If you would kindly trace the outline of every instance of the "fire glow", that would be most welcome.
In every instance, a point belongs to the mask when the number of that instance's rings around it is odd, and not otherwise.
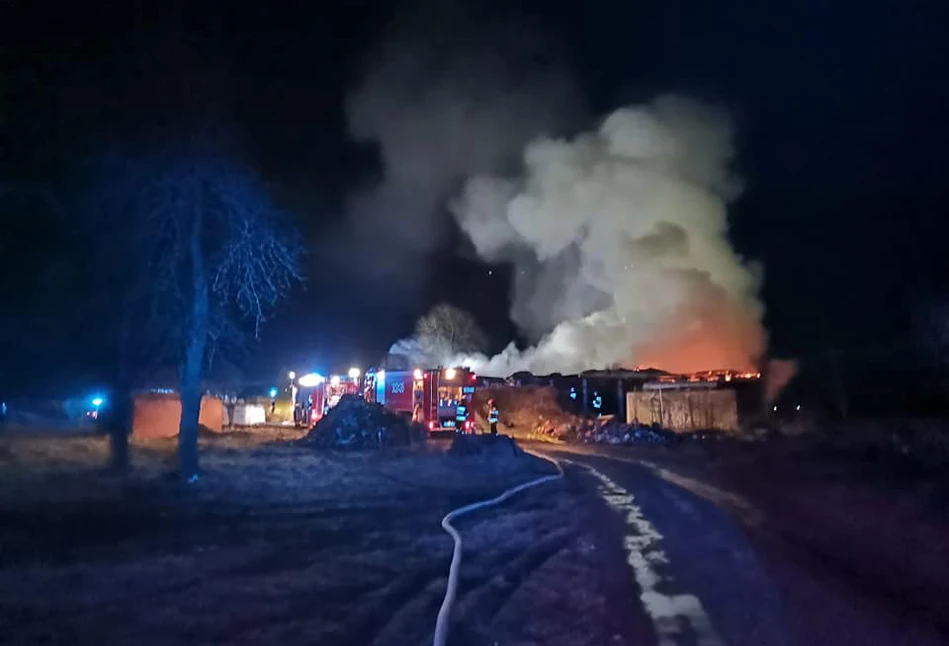
[[[689,373],[726,367],[744,373],[752,371],[764,352],[763,309],[758,299],[760,271],[737,254],[728,240],[727,206],[740,194],[740,182],[733,174],[732,128],[726,114],[682,97],[662,97],[649,104],[623,108],[605,117],[598,130],[568,140],[539,138],[526,147],[522,178],[478,177],[470,179],[452,211],[484,261],[513,263],[515,267],[511,318],[536,345],[523,351],[513,344],[494,357],[470,357],[467,364],[485,376],[504,376],[524,370],[537,374],[569,374],[614,366],[648,365],[673,373]]]

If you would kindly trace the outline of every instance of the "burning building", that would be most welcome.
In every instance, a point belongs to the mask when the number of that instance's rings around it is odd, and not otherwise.
[[[559,375],[537,376],[526,373],[514,374],[509,381],[514,385],[542,385],[554,388],[564,409],[577,414],[614,415],[628,423],[655,424],[674,431],[711,430],[733,431],[741,428],[757,417],[762,409],[763,383],[760,372],[721,370],[676,374],[654,369],[588,371],[574,375]]]

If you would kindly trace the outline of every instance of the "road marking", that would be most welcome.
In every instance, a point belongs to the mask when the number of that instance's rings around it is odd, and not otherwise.
[[[628,563],[641,590],[640,599],[655,628],[661,646],[676,646],[683,635],[683,622],[687,622],[694,636],[694,643],[700,646],[725,646],[715,631],[707,614],[698,598],[690,594],[666,594],[658,591],[659,586],[668,589],[674,584],[673,576],[663,571],[669,566],[669,560],[662,548],[661,542],[663,537],[658,531],[644,516],[641,509],[635,504],[634,496],[603,473],[591,467],[584,465],[599,481],[598,491],[610,507],[622,515],[630,532],[624,538],[624,546]]]
[[[737,494],[666,469],[648,460],[633,458],[589,450],[585,451],[574,451],[578,454],[632,464],[647,468],[659,477],[719,506],[730,508],[734,512],[738,514],[743,522],[752,527],[757,527],[762,524],[764,517],[746,498]]]

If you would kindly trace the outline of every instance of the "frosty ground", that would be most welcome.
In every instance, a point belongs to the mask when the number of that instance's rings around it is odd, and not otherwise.
[[[409,448],[338,453],[295,442],[296,432],[254,432],[202,437],[204,476],[196,487],[181,487],[173,474],[174,442],[136,444],[131,476],[119,479],[102,471],[108,445],[103,437],[0,435],[0,640],[5,644],[289,644],[428,645],[445,586],[452,544],[438,524],[446,511],[552,471],[550,463],[509,451],[459,457],[440,441]],[[943,599],[949,598],[949,528],[941,495],[928,471],[882,478],[880,466],[819,452],[811,439],[722,440],[661,446],[529,445],[565,461],[567,476],[457,522],[466,543],[450,644],[579,646],[639,644],[930,646],[949,642]]]
[[[445,453],[445,444],[430,443],[428,447],[368,453],[331,453],[292,443],[293,434],[229,434],[201,439],[204,476],[197,486],[183,490],[172,475],[174,444],[168,441],[134,445],[132,475],[124,480],[103,472],[108,444],[102,437],[39,437],[8,434],[0,439],[0,629],[4,644],[376,644],[428,644],[443,594],[452,544],[438,523],[446,511],[550,471],[550,465],[534,458],[458,457]],[[467,543],[459,599],[453,615],[452,644],[631,644],[645,625],[636,621],[634,588],[629,573],[616,568],[618,541],[596,530],[606,510],[590,503],[582,482],[570,480],[552,484],[458,523]]]

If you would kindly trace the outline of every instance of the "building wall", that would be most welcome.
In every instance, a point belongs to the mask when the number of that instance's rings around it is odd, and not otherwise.
[[[262,425],[266,423],[267,419],[267,409],[263,405],[257,404],[236,404],[233,408],[233,417],[229,419],[229,424],[236,426],[245,426]]]
[[[736,392],[731,389],[682,389],[680,390],[650,390],[627,392],[626,397],[626,415],[627,423],[632,423],[635,418],[642,424],[659,423],[662,427],[676,431],[710,430],[736,431],[740,429]]]
[[[177,436],[179,428],[181,412],[181,404],[178,395],[156,394],[142,394],[134,396],[133,407],[132,438],[139,439],[169,438]],[[199,419],[199,424],[209,430],[218,432],[222,430],[224,413],[222,401],[217,398],[206,396],[202,398]]]

